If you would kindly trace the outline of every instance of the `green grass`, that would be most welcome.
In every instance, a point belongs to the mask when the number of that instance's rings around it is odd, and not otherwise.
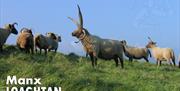
[[[135,61],[131,63],[127,61],[124,62],[125,69],[121,69],[121,67],[115,67],[115,63],[112,59],[111,61],[98,60],[98,65],[96,68],[92,68],[90,59],[82,57],[74,56],[70,56],[59,53],[55,53],[51,52],[46,55],[48,56],[37,54],[32,55],[23,53],[19,51],[14,47],[10,46],[5,46],[5,53],[0,54],[0,88],[6,87],[6,77],[9,75],[15,75],[18,77],[33,77],[42,78],[41,80],[42,86],[61,86],[63,91],[180,91],[180,70],[176,67],[172,67],[168,65],[163,65],[159,68],[154,64],[143,62],[139,62]]]

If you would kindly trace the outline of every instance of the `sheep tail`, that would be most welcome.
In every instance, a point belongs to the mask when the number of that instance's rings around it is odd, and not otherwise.
[[[173,64],[175,65],[175,56],[173,51],[172,50],[171,55]]]

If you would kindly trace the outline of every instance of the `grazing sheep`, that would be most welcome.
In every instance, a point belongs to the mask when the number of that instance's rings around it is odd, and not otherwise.
[[[57,36],[53,33],[47,33],[46,36],[42,35],[43,34],[36,35],[34,39],[35,43],[35,49],[37,53],[37,46],[40,50],[40,54],[41,54],[41,50],[44,49],[45,53],[46,54],[47,54],[47,50],[50,51],[51,50],[55,50],[56,53],[58,46],[58,42],[62,41],[61,40],[61,37],[59,36]]]
[[[31,29],[24,28],[22,29],[21,30],[19,37],[18,35],[17,41],[17,45],[19,48],[19,49],[23,50],[27,53],[30,53],[30,50],[33,55],[34,51],[34,43],[33,39],[34,41],[33,35]]]
[[[151,54],[148,48],[141,48],[128,46],[125,40],[121,41],[122,45],[123,43],[124,54],[128,57],[131,62],[134,60],[132,59],[141,59],[142,58],[146,60],[146,62],[149,62],[148,58],[149,54],[151,58]]]
[[[79,5],[78,7],[79,15],[79,19],[80,23],[79,23],[72,18],[68,17],[71,20],[78,26],[78,29],[73,32],[72,35],[73,36],[79,39],[84,47],[84,48],[86,52],[90,56],[92,63],[93,68],[96,64],[97,66],[97,58],[101,58],[107,60],[114,59],[116,64],[116,68],[117,67],[119,62],[117,61],[120,61],[122,69],[123,67],[123,46],[118,40],[104,39],[101,38],[97,36],[91,35],[88,31],[88,30],[83,27],[83,19],[81,11]]]
[[[158,66],[162,65],[161,64],[161,61],[168,61],[172,66],[171,60],[173,63],[175,67],[175,58],[174,51],[170,48],[161,48],[156,46],[156,42],[152,41],[150,37],[148,37],[150,41],[146,46],[146,48],[150,48],[152,51],[152,53],[157,62]]]
[[[50,33],[46,33],[46,35],[49,39],[50,38],[54,40],[48,42],[51,42],[49,44],[51,45],[48,47],[48,51],[55,50],[55,53],[57,51],[59,44],[58,46],[58,42],[61,42],[61,37],[57,35],[53,34],[55,33],[48,32]]]
[[[9,24],[5,25],[5,27],[4,28],[0,28],[0,51],[4,50],[2,48],[8,37],[11,33],[12,33],[16,35],[18,34],[18,32],[14,25],[19,25],[16,23],[12,23],[14,24]]]

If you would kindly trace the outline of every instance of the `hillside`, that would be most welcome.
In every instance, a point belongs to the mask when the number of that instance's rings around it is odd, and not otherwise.
[[[43,86],[61,86],[63,91],[180,91],[180,70],[176,67],[172,67],[168,65],[163,65],[159,68],[154,64],[143,62],[139,62],[135,61],[132,63],[125,61],[124,67],[126,68],[122,69],[120,67],[115,67],[115,64],[113,60],[110,61],[98,60],[98,65],[96,68],[92,68],[90,59],[76,56],[74,55],[64,55],[60,53],[54,53],[52,52],[47,55],[48,56],[37,54],[32,55],[23,53],[19,51],[13,46],[5,46],[5,54],[0,54],[0,89],[6,88],[6,77],[9,75],[15,75],[18,77],[38,77],[42,78],[41,81]]]

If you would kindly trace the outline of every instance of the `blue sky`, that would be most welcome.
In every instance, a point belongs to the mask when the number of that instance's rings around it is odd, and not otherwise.
[[[69,16],[78,19],[77,10],[77,4],[79,4],[81,8],[83,14],[84,20],[84,26],[88,29],[91,34],[97,35],[103,38],[106,38],[120,40],[126,39],[129,45],[143,47],[147,44],[148,40],[147,37],[150,36],[153,40],[157,42],[159,47],[169,47],[175,49],[176,55],[180,53],[180,0],[0,0],[0,24],[1,28],[4,24],[15,22],[19,22],[17,28],[19,30],[24,27],[32,28],[34,33],[39,33],[44,34],[47,32],[54,32],[62,36],[62,41],[59,47],[59,51],[65,53],[74,52],[78,54],[85,55],[82,46],[81,48],[81,43],[77,44],[73,42],[78,40],[71,36],[72,31],[77,28],[67,17]],[[15,44],[17,35],[10,35],[7,41],[7,44]]]

